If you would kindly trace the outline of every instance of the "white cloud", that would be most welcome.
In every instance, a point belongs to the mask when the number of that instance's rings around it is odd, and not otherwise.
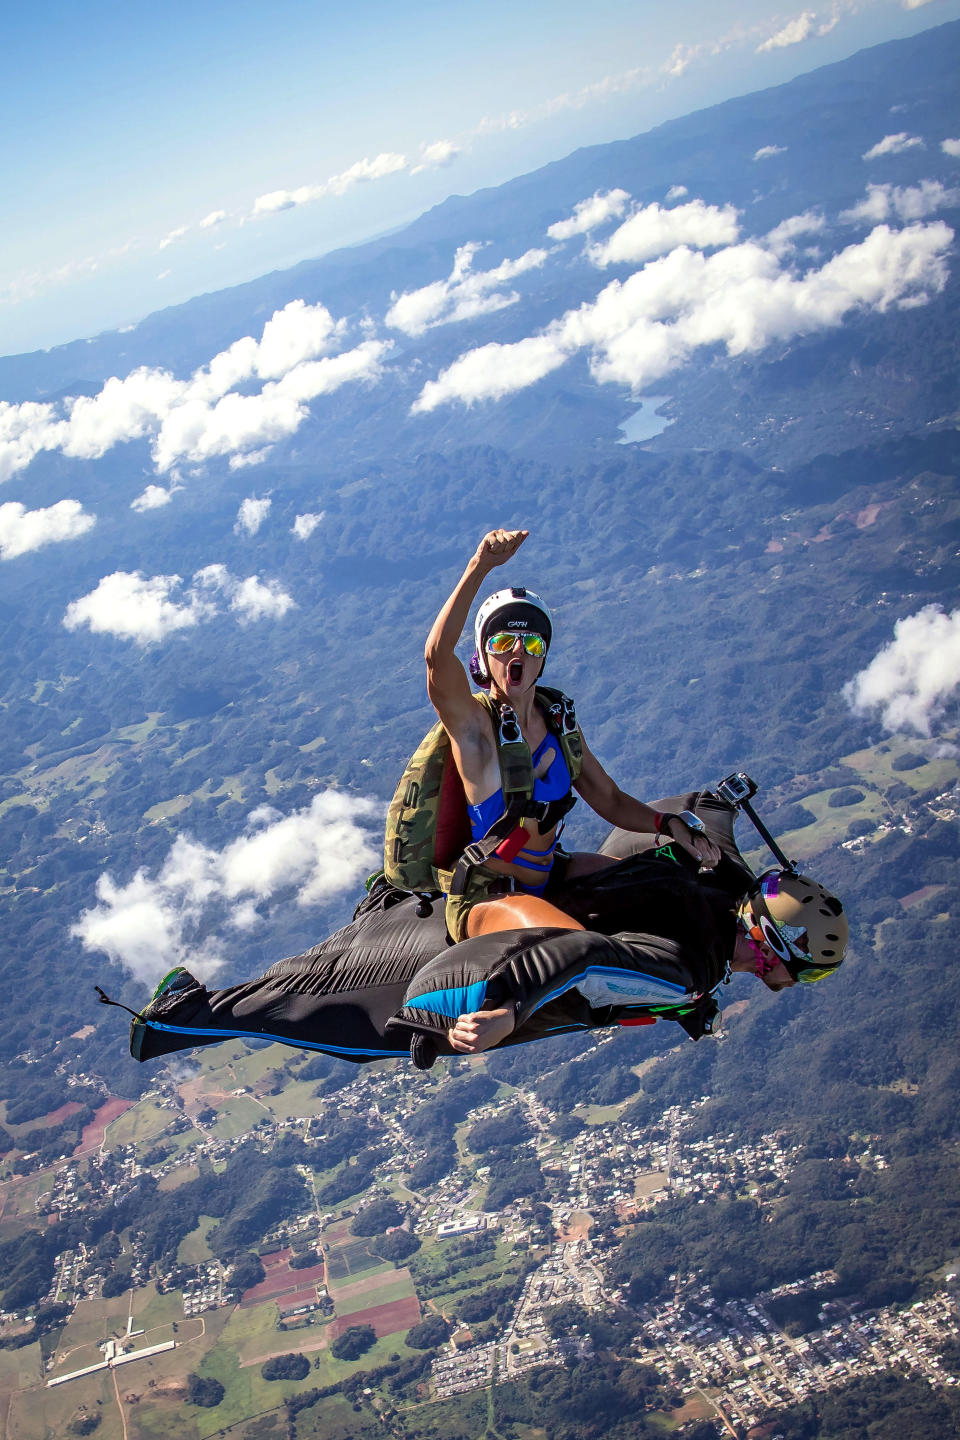
[[[253,215],[258,216],[275,213],[315,201],[327,195],[341,196],[358,184],[385,178],[408,168],[408,161],[404,155],[392,152],[383,152],[372,159],[366,158],[356,162],[345,170],[330,177],[323,183],[303,185],[292,190],[280,189],[260,195],[254,202]]]
[[[895,217],[909,221],[921,219],[941,209],[956,206],[960,201],[960,190],[947,188],[939,181],[923,180],[916,186],[898,187],[891,184],[868,184],[866,197],[851,209],[841,212],[840,220],[849,223],[876,223]]]
[[[800,43],[812,37],[824,36],[832,30],[839,21],[835,15],[828,20],[818,23],[816,13],[812,11],[804,11],[801,15],[790,21],[772,36],[756,47],[757,53],[768,52]]]
[[[247,451],[243,453],[231,455],[228,463],[231,471],[253,467],[262,463],[269,456],[271,447],[269,445],[260,449]]]
[[[278,381],[267,383],[258,394],[246,395],[229,392],[212,404],[201,398],[191,398],[171,410],[163,420],[154,443],[154,461],[161,474],[180,461],[199,465],[219,456],[233,456],[232,466],[264,458],[274,443],[296,432],[309,413],[308,402],[352,382],[374,382],[382,372],[382,362],[392,342],[366,341],[353,350],[297,365]]]
[[[277,379],[302,362],[324,354],[344,333],[345,321],[335,321],[326,307],[321,304],[310,306],[300,299],[289,302],[282,310],[277,310],[265,324],[259,342],[251,336],[243,337],[213,358],[208,365],[197,370],[192,379],[190,398],[217,399],[248,379]]]
[[[159,249],[164,250],[184,237],[188,232],[189,227],[185,226],[180,226],[168,233],[159,243]]]
[[[284,816],[264,806],[250,814],[243,834],[219,851],[201,844],[188,835],[178,836],[156,874],[141,869],[124,885],[107,872],[98,877],[95,906],[83,912],[71,931],[88,951],[100,951],[148,985],[174,964],[184,965],[201,979],[210,979],[221,967],[230,947],[229,935],[237,929],[251,929],[264,918],[262,910],[273,902],[312,906],[355,885],[377,860],[380,830],[376,828],[382,809],[374,801],[330,790],[314,796],[309,806]]]
[[[142,367],[123,378],[110,377],[97,395],[70,398],[59,405],[0,402],[0,482],[25,467],[42,450],[58,450],[72,458],[96,459],[118,444],[149,437],[157,472],[166,473],[181,460],[201,464],[212,457],[230,456],[234,465],[261,461],[275,441],[294,433],[308,415],[309,401],[349,383],[370,383],[378,378],[391,342],[365,341],[351,350],[328,356],[324,353],[343,340],[346,322],[334,320],[324,305],[295,300],[267,320],[259,340],[245,335],[183,381],[166,371]],[[235,388],[254,380],[267,381],[257,394],[239,394]]]
[[[449,140],[440,140],[421,147],[419,162],[411,168],[411,175],[418,174],[430,168],[442,168],[451,164],[462,151],[462,147]]]
[[[947,155],[954,158],[960,158],[960,139],[948,138],[941,141],[941,150]]]
[[[569,354],[549,335],[526,338],[514,344],[489,344],[468,352],[457,360],[434,381],[427,382],[412,408],[412,413],[428,413],[442,404],[457,400],[469,405],[480,400],[502,398],[535,382],[565,362]]]
[[[210,229],[215,228],[221,224],[227,217],[227,211],[220,209],[209,212],[199,223],[199,228],[204,229]]]
[[[501,398],[534,383],[579,351],[588,351],[591,372],[596,380],[630,386],[637,394],[686,362],[699,349],[723,346],[730,356],[757,352],[772,343],[834,327],[853,309],[883,311],[894,305],[922,304],[945,286],[948,273],[945,257],[954,233],[941,221],[894,230],[880,225],[862,242],[844,249],[821,267],[802,272],[787,267],[771,247],[753,240],[723,248],[708,256],[683,245],[603,289],[595,300],[563,315],[539,334],[509,345],[489,345],[465,353],[422,390],[412,412],[429,412],[441,404]],[[805,227],[812,222],[808,215],[796,220]]]
[[[131,502],[130,508],[140,513],[165,506],[172,500],[173,495],[179,487],[173,484],[169,488],[151,484],[146,487],[142,493]]]
[[[614,189],[606,192],[596,191],[593,196],[577,203],[572,216],[549,227],[546,234],[555,241],[564,241],[578,234],[586,234],[611,219],[621,216],[630,198],[629,193],[622,189]],[[686,193],[681,186],[682,193]]]
[[[371,159],[365,158],[357,162],[341,173],[331,177],[327,182],[327,188],[331,193],[340,196],[357,184],[382,179],[406,169],[408,162],[404,155],[392,152],[384,152]]]
[[[0,559],[8,560],[37,549],[48,544],[76,538],[87,532],[96,522],[96,517],[84,511],[80,501],[65,499],[47,508],[28,511],[20,502],[10,502],[0,505]]]
[[[168,372],[141,367],[122,379],[110,377],[95,397],[81,396],[65,401],[67,417],[57,435],[59,443],[44,448],[57,448],[71,458],[96,459],[118,443],[144,438],[154,431],[159,417],[184,401],[189,392],[188,383],[176,380]]]
[[[909,135],[906,131],[886,136],[862,154],[862,158],[867,161],[886,156],[900,154],[912,148],[924,148],[924,141],[919,137]]]
[[[867,667],[844,687],[844,695],[853,710],[862,715],[879,712],[883,727],[889,731],[913,731],[927,737],[943,714],[947,703],[960,685],[960,608],[947,615],[939,605],[927,605],[915,615],[899,620],[894,627],[894,639],[877,654]]]
[[[236,522],[234,526],[234,533],[252,536],[257,533],[269,512],[273,501],[268,497],[259,498],[251,496],[245,498],[240,505]]]
[[[56,448],[63,432],[54,405],[27,401],[20,404],[0,401],[0,481],[4,481],[28,465],[41,450]]]
[[[210,978],[224,961],[211,940],[192,943],[194,926],[190,911],[197,908],[171,902],[162,884],[149,881],[142,870],[125,886],[118,886],[109,873],[101,874],[96,887],[97,907],[82,913],[80,920],[71,930],[87,950],[103,952],[113,961],[122,965],[145,984],[156,981],[173,963],[186,963],[201,978]]]
[[[753,156],[753,160],[756,161],[774,157],[781,154],[786,153],[788,147],[771,144],[759,147]]]
[[[902,5],[905,10],[913,10],[921,8],[927,4],[932,2],[932,0],[902,0]]]
[[[214,612],[199,595],[191,594],[182,602],[175,598],[182,584],[181,577],[174,575],[146,577],[140,572],[118,571],[101,579],[94,591],[68,604],[63,623],[68,630],[75,630],[87,625],[91,632],[109,634],[144,645],[162,640],[179,630],[191,627]]]
[[[291,531],[298,540],[305,541],[310,537],[323,521],[325,512],[304,513],[297,515]]]
[[[412,336],[420,335],[433,326],[470,319],[505,308],[520,299],[518,292],[502,292],[496,288],[523,273],[542,266],[548,257],[548,251],[538,248],[529,250],[515,260],[508,259],[490,270],[477,272],[472,270],[473,260],[482,246],[474,241],[456,250],[452,271],[446,280],[438,281],[414,291],[392,296],[392,304],[385,317],[385,323]]]
[[[682,42],[674,45],[667,59],[608,75],[577,90],[560,93],[527,110],[514,109],[495,116],[484,116],[472,133],[479,135],[514,131],[570,110],[577,110],[644,87],[662,87],[666,80],[680,78],[693,63],[705,57],[714,57],[751,43],[760,32],[757,26],[748,27],[738,20],[730,30],[714,40],[690,45]]]
[[[678,78],[682,76],[692,62],[699,58],[703,52],[701,46],[696,45],[692,46],[682,42],[676,42],[669,58],[662,67],[662,72],[672,78]]]
[[[822,233],[826,228],[826,221],[822,215],[814,211],[808,211],[787,219],[770,231],[765,238],[765,244],[777,254],[782,255],[792,249],[797,238],[808,235]]]
[[[737,210],[731,205],[716,207],[697,199],[667,210],[655,203],[638,210],[613,232],[607,241],[590,247],[588,253],[593,263],[598,266],[644,261],[665,253],[679,245],[691,245],[702,248],[729,244],[738,237]]]
[[[687,186],[680,184],[674,184],[667,192],[665,199],[669,203],[684,197],[689,193]]]
[[[274,580],[261,581],[258,576],[251,576],[237,584],[230,592],[229,609],[239,616],[241,623],[248,624],[263,619],[280,619],[291,609],[295,607],[295,600]]]
[[[129,241],[120,245],[114,246],[99,256],[88,256],[71,260],[45,271],[38,270],[24,271],[5,283],[0,290],[0,303],[18,304],[59,285],[70,283],[78,278],[96,274],[112,262],[142,248],[140,243]]]
[[[761,30],[756,26],[748,27],[738,20],[729,31],[712,41],[703,41],[692,44],[681,42],[675,44],[667,60],[658,67],[656,74],[661,83],[664,76],[673,79],[682,77],[691,65],[705,58],[714,58],[732,49],[739,48],[751,41]],[[638,84],[645,79],[644,72],[638,70]]]
[[[242,580],[232,575],[225,565],[213,563],[196,572],[194,579],[195,592],[209,597],[217,592],[225,598],[228,610],[236,614],[240,623],[244,625],[263,619],[281,619],[291,608],[296,608],[295,601],[275,580],[262,581],[255,575]]]
[[[564,92],[547,100],[528,110],[514,109],[496,116],[484,116],[473,130],[476,136],[516,131],[530,124],[544,120],[571,109],[577,110],[597,101],[628,92],[638,87],[655,84],[667,71],[667,67],[644,66],[604,77],[574,92]]]
[[[254,216],[274,214],[321,197],[325,192],[324,186],[302,186],[295,190],[279,189],[264,193],[255,199],[253,211]]]
[[[240,581],[222,565],[214,564],[197,571],[190,586],[185,591],[180,575],[145,576],[140,572],[116,572],[101,579],[95,590],[69,604],[62,624],[71,631],[86,626],[93,633],[109,634],[144,646],[165,640],[180,630],[191,628],[221,613],[221,597],[242,625],[266,618],[279,619],[296,604],[275,580],[261,581],[256,575]]]

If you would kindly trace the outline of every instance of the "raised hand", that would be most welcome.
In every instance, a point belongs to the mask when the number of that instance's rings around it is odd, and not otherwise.
[[[484,571],[489,571],[507,562],[516,552],[528,536],[529,532],[525,530],[511,530],[497,529],[489,532],[483,537],[476,551],[475,560]]]

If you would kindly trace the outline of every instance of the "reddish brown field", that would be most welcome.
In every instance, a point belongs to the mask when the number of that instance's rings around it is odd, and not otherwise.
[[[261,1256],[261,1261],[268,1275],[275,1270],[287,1267],[293,1252],[289,1246],[265,1255]]]
[[[98,1108],[91,1122],[83,1129],[79,1143],[75,1150],[74,1154],[102,1144],[106,1127],[132,1106],[134,1102],[130,1100],[111,1098]]]
[[[74,1101],[68,1101],[39,1119],[30,1122],[31,1128],[49,1128],[59,1123],[78,1111],[81,1107],[79,1103]]]
[[[293,1252],[288,1248],[260,1258],[268,1274],[258,1285],[244,1292],[240,1305],[247,1307],[272,1299],[283,1297],[285,1305],[293,1303],[291,1296],[302,1292],[312,1299],[316,1299],[315,1285],[323,1281],[324,1273],[323,1263],[293,1271],[288,1264]]]
[[[369,1324],[373,1327],[378,1338],[407,1329],[419,1322],[421,1313],[419,1303],[415,1295],[333,1319],[329,1328],[330,1339],[355,1325]]]
[[[903,909],[909,909],[945,889],[946,885],[938,884],[928,884],[919,889],[901,897],[899,903]]]
[[[567,1243],[587,1238],[593,1223],[592,1218],[588,1212],[573,1212],[566,1227],[558,1227],[558,1233],[560,1241]]]

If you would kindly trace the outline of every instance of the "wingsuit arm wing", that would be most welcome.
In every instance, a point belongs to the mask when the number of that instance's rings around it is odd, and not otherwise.
[[[387,1024],[442,1036],[461,1014],[475,1013],[487,1003],[513,1006],[516,1019],[513,1034],[504,1043],[516,1043],[570,1030],[611,1024],[631,1015],[683,1008],[699,994],[694,972],[702,969],[678,942],[651,935],[610,936],[588,931],[543,929],[516,931],[506,949],[504,933],[469,940],[437,956],[420,971],[407,988],[402,1007]]]

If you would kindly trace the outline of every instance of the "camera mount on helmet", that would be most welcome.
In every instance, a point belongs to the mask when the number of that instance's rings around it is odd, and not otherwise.
[[[735,772],[718,783],[716,790],[717,795],[734,808],[743,811],[751,821],[770,851],[787,873],[797,874],[797,862],[788,860],[783,851],[759,817],[751,802],[758,790],[756,783],[744,772]]]

